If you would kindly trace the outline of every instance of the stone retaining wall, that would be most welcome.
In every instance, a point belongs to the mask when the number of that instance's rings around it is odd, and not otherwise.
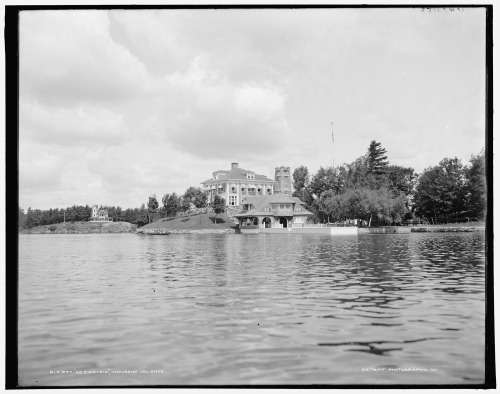
[[[358,233],[361,234],[389,234],[410,233],[410,228],[408,227],[396,226],[382,226],[378,227],[362,227],[358,228]]]
[[[178,230],[166,229],[138,229],[135,234],[154,235],[159,235],[182,234],[234,234],[236,231],[233,229],[197,229],[199,230],[191,229]]]
[[[411,232],[467,232],[484,231],[486,227],[411,227]]]

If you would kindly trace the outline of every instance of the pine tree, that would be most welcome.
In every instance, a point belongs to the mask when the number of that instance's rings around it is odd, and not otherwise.
[[[367,155],[367,164],[369,172],[374,173],[372,174],[379,175],[384,174],[387,166],[388,166],[389,162],[387,161],[386,150],[382,147],[380,142],[373,140],[370,144]]]

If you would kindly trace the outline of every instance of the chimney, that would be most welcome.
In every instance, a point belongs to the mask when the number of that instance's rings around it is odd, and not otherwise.
[[[238,168],[238,163],[231,163],[231,168],[232,170],[236,168]]]

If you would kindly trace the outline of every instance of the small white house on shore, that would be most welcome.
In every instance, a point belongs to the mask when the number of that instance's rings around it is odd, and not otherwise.
[[[112,222],[112,219],[109,218],[108,212],[106,209],[100,208],[99,209],[97,205],[92,206],[92,211],[91,216],[89,220],[90,221],[97,222],[95,221],[102,222]]]

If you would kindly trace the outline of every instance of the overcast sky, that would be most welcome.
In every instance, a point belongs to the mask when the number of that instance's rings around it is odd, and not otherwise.
[[[307,166],[311,174],[321,167],[349,163],[365,153],[372,139],[382,143],[391,164],[413,167],[418,173],[447,157],[459,157],[465,163],[485,146],[485,13],[484,8],[430,12],[419,9],[351,9],[114,10],[22,11],[20,19],[20,48],[19,153],[20,207],[45,209],[87,204],[139,207],[151,194],[182,193],[190,186],[198,186],[216,170],[230,168],[230,162],[239,162],[241,167],[273,178],[275,166]],[[331,139],[333,121],[335,142]]]

